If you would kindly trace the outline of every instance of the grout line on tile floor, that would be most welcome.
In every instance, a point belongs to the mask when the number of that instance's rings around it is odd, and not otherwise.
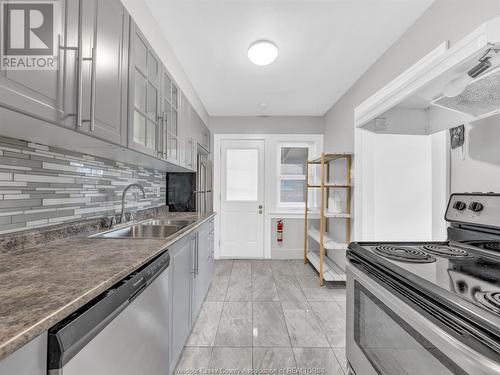
[[[211,356],[212,358],[213,348],[215,347],[215,343],[218,335],[221,321],[223,312],[226,305],[226,301],[225,301],[228,288],[229,288],[230,279],[232,272],[234,264],[234,261],[231,261],[231,268],[229,274],[229,281],[228,281],[224,295],[222,299],[222,306],[221,313],[220,313],[217,325],[216,332],[212,345],[212,349]]]
[[[250,261],[250,298],[251,318],[251,340],[252,344],[251,353],[251,362],[252,370],[254,365],[253,357],[254,337],[253,333],[254,331],[254,325],[253,306],[253,302],[254,304],[253,297],[253,263],[254,262]]]
[[[279,295],[279,291],[277,291],[279,304],[280,304],[281,311],[287,332],[288,337],[292,354],[296,370],[298,366],[294,350],[293,349],[290,333],[284,312],[282,304],[281,298]],[[277,289],[275,276],[274,272],[271,266],[271,272],[273,280]],[[297,281],[298,283],[296,276],[294,276]]]

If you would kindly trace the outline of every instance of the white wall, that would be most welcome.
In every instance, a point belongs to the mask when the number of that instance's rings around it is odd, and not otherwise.
[[[277,243],[276,228],[278,218],[271,218],[270,223],[270,236],[271,258],[274,259],[303,259],[304,229],[304,219],[283,218],[283,242]],[[308,240],[308,250],[319,250],[319,244],[313,240]]]
[[[337,151],[361,150],[368,155],[367,163],[357,154],[356,172],[355,217],[356,239],[395,239],[399,235],[405,235],[424,238],[424,233],[408,232],[407,227],[395,219],[405,220],[404,200],[399,200],[397,190],[410,190],[407,179],[413,177],[405,172],[404,167],[414,169],[419,177],[423,174],[417,159],[409,160],[402,164],[393,161],[387,151],[392,149],[394,159],[405,160],[405,149],[396,150],[391,143],[390,136],[369,134],[360,130],[354,131],[354,108],[444,41],[449,40],[452,45],[483,23],[500,15],[500,0],[437,0],[407,31],[351,88],[325,115],[325,149]],[[420,218],[418,227],[434,239],[440,239],[444,236],[446,227],[443,217],[450,184],[453,191],[479,191],[499,189],[498,172],[494,163],[498,141],[498,130],[492,129],[480,131],[475,129],[476,146],[467,151],[466,159],[463,163],[455,150],[450,154],[446,131],[430,136],[424,147],[427,154],[422,156],[422,163],[427,164],[430,175],[427,181],[428,185],[420,183],[417,191],[413,187],[415,207],[419,208],[413,217]],[[387,199],[392,187],[385,184],[384,180],[390,180],[400,185],[392,191],[397,199]],[[412,142],[403,141],[410,151],[422,141],[416,136]],[[394,169],[391,176],[390,169],[400,164],[401,171]],[[381,137],[386,137],[386,146],[382,145]],[[397,229],[399,234],[390,233],[391,228]],[[471,152],[475,152],[475,157],[470,156]],[[373,168],[373,163],[377,164],[378,168]]]
[[[453,44],[483,23],[494,18],[500,14],[500,0],[437,0],[407,31],[394,45],[385,52],[382,56],[332,107],[325,115],[325,149],[339,151],[354,151],[354,108],[374,93],[444,41],[448,40]]]
[[[433,160],[434,147],[440,151],[444,148],[439,146],[439,141],[427,136],[378,134],[366,131],[357,130],[356,139],[356,153],[354,221],[354,239],[360,241],[433,240],[434,230],[439,233],[441,239],[445,231],[440,226],[434,227],[433,219],[434,207],[433,197],[436,189],[438,195],[442,194],[443,183],[437,183],[442,179],[435,179],[433,175],[441,173],[447,168],[439,163],[439,168],[435,170]],[[447,158],[438,152],[439,157],[445,162]]]
[[[122,0],[122,2],[161,60],[178,85],[205,123],[208,123],[209,115],[204,105],[198,96],[189,78],[184,71],[168,42],[161,29],[154,18],[145,2],[134,0]]]
[[[432,231],[431,236],[433,240],[445,240],[447,236],[447,224],[443,219],[446,209],[450,191],[450,148],[448,147],[450,140],[449,133],[445,131],[429,135],[431,144],[431,163],[432,169],[431,173],[432,211]]]
[[[291,116],[251,117],[236,117],[229,116],[225,117],[210,117],[209,123],[209,127],[214,134],[221,133],[246,134],[306,134],[324,134],[324,118],[316,116]]]

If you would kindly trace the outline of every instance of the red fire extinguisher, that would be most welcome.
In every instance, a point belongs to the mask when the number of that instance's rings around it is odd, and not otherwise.
[[[283,239],[283,220],[278,220],[277,223],[277,241],[278,243],[282,243]]]

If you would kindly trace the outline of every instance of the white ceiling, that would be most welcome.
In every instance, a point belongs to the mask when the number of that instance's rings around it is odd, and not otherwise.
[[[433,0],[201,0],[144,0],[146,1],[210,115],[214,116],[293,115],[323,115],[348,89],[404,32],[427,8]],[[279,56],[273,64],[263,67],[254,65],[247,59],[247,50],[251,43],[260,39],[269,39],[279,46]]]

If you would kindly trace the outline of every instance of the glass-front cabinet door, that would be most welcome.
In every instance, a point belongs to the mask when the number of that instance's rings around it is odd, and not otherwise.
[[[191,105],[186,96],[182,93],[180,93],[180,101],[178,105],[178,113],[179,121],[178,126],[179,154],[180,165],[188,169],[194,171],[194,145],[195,145],[191,130]]]
[[[172,163],[179,164],[178,124],[178,114],[179,90],[169,75],[165,68],[163,68],[162,77],[162,113],[161,136],[162,157]]]
[[[168,148],[168,159],[175,162],[179,163],[179,151],[178,128],[178,109],[177,105],[178,101],[178,91],[174,84],[172,86],[172,99],[171,118],[170,127],[168,130],[168,137],[169,141]]]
[[[165,68],[163,68],[162,75],[162,120],[160,128],[161,138],[161,157],[166,160],[168,157],[167,144],[168,146],[168,128],[170,127],[171,115],[171,86],[172,82]]]
[[[160,63],[158,58],[146,41],[144,37],[134,25],[131,29],[131,36],[133,37],[132,50],[133,63],[131,65],[130,77],[132,83],[130,91],[130,102],[133,113],[132,119],[133,123],[131,126],[132,130],[129,141],[134,149],[156,156],[159,149],[159,127],[161,119],[159,111],[160,101],[159,102],[160,82]]]

